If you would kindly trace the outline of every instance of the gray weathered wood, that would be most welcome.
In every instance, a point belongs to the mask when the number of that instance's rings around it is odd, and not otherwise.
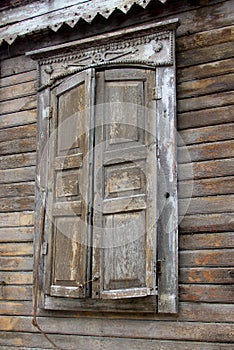
[[[184,234],[180,236],[180,248],[186,250],[190,250],[216,248],[224,248],[222,249],[229,248],[233,248],[234,244],[234,232],[224,232],[220,233],[198,234],[187,234],[189,235]]]
[[[177,257],[178,243],[178,225],[177,186],[176,142],[176,131],[175,110],[176,106],[174,80],[174,67],[166,68],[161,71],[158,70],[156,84],[162,87],[162,100],[157,101],[156,111],[157,109],[158,149],[158,213],[159,217],[158,224],[158,235],[159,239],[158,254],[158,258],[161,262],[161,273],[158,277],[158,308],[159,312],[167,312],[176,313],[178,310],[177,290],[178,286]]]

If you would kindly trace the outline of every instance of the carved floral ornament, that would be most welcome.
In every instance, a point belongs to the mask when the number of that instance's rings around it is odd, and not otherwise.
[[[54,81],[87,68],[117,64],[122,65],[132,64],[152,67],[173,65],[174,61],[174,33],[178,24],[178,20],[169,20],[158,24],[141,26],[133,28],[128,31],[124,30],[116,32],[108,36],[104,34],[96,37],[92,37],[90,40],[86,39],[65,45],[59,45],[55,47],[42,49],[34,52],[29,52],[28,54],[38,59],[39,67],[39,89],[52,85]]]

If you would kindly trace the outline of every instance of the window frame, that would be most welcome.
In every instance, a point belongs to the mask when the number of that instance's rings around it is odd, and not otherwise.
[[[126,31],[111,33],[114,42],[120,37],[122,41],[134,38],[135,33],[148,36],[155,32],[163,37],[163,33],[169,33],[167,52],[168,56],[164,62],[161,57],[152,64],[148,64],[138,57],[131,62],[115,61],[105,62],[106,67],[117,66],[130,66],[150,68],[154,67],[156,79],[156,86],[153,93],[156,104],[157,134],[158,188],[157,187],[158,199],[157,205],[160,213],[157,228],[158,233],[157,248],[157,261],[155,261],[155,271],[157,270],[158,295],[139,298],[112,300],[82,299],[72,299],[47,296],[44,292],[44,259],[47,248],[45,241],[41,254],[41,261],[39,271],[39,306],[44,309],[49,310],[95,311],[163,313],[178,313],[178,219],[177,176],[176,127],[176,95],[175,72],[175,31],[179,20],[172,20],[149,25],[131,27],[126,36]],[[39,240],[39,233],[42,229],[42,210],[47,191],[47,171],[44,172],[45,176],[40,176],[42,172],[39,166],[42,154],[50,135],[50,122],[53,111],[51,109],[51,89],[70,75],[77,73],[77,69],[72,72],[66,72],[59,70],[55,79],[52,75],[54,68],[47,63],[55,62],[56,70],[58,66],[56,58],[62,56],[67,57],[67,47],[62,45],[27,53],[38,60],[39,71],[38,118],[37,163],[35,230],[35,260],[38,254]],[[84,48],[89,39],[72,43],[68,45],[79,53],[80,45]],[[106,36],[102,36],[90,39],[101,44],[106,45]],[[91,67],[96,68],[103,67],[104,63],[100,62],[88,65],[79,71]],[[164,182],[166,177],[165,187],[159,185]]]

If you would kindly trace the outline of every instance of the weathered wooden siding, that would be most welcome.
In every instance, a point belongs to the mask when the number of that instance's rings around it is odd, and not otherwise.
[[[159,9],[151,5],[148,10],[136,9],[125,16],[118,13],[112,17],[111,23],[105,20],[96,21],[95,29],[91,26],[88,33],[150,20],[178,17],[182,21],[177,33],[177,43],[178,129],[182,138],[179,142],[179,170],[180,214],[189,208],[180,224],[180,297],[179,312],[178,316],[159,315],[128,315],[80,313],[41,312],[39,321],[44,330],[50,333],[59,346],[65,349],[90,349],[118,350],[122,348],[134,350],[142,349],[153,350],[230,350],[234,348],[234,268],[233,264],[234,258],[234,142],[233,87],[234,59],[234,1],[172,1]],[[0,108],[0,262],[0,296],[0,345],[1,349],[49,349],[50,345],[31,325],[32,302],[33,239],[36,117],[36,74],[35,63],[24,55],[24,50],[46,45],[54,37],[57,43],[65,38],[62,32],[38,43],[21,39],[9,49],[5,44],[1,50]],[[80,36],[69,30],[69,39]],[[193,193],[190,201],[191,183],[193,183]],[[189,149],[190,160],[184,150]]]

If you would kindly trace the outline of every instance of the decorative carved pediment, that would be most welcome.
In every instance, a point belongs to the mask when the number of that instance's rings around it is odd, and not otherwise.
[[[178,24],[178,20],[169,20],[171,21],[162,22],[158,24],[138,26],[138,27],[122,30],[109,34],[105,34],[71,43],[60,45],[39,50],[34,52],[28,53],[39,60],[39,87],[51,85],[56,80],[87,68],[118,64],[119,65],[142,65],[152,67],[173,65],[174,61],[174,31]]]

